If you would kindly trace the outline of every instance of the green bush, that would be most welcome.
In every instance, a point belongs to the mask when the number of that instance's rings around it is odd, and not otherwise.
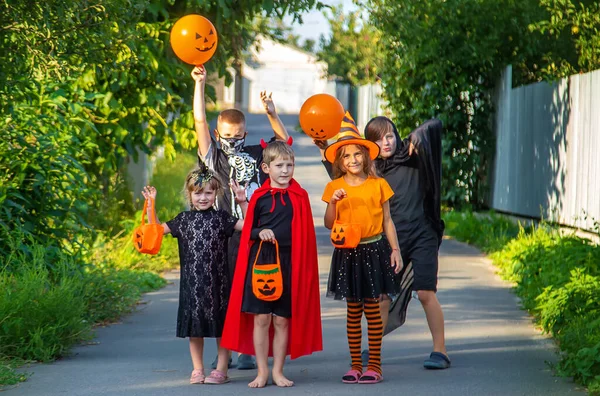
[[[74,344],[91,337],[94,324],[116,321],[123,314],[131,311],[142,293],[162,287],[167,282],[156,274],[137,270],[119,269],[106,263],[100,266],[88,265],[61,251],[48,254],[46,247],[30,240],[27,244],[19,244],[9,240],[10,249],[6,255],[7,260],[0,269],[0,384],[12,384],[26,379],[26,375],[16,373],[13,369],[27,361],[47,362],[65,355]]]
[[[600,292],[600,247],[587,239],[572,235],[565,235],[555,228],[543,223],[527,231],[521,227],[516,235],[514,228],[507,225],[506,220],[494,215],[482,216],[470,213],[450,212],[444,215],[448,226],[447,233],[463,241],[475,244],[488,252],[505,279],[515,282],[515,289],[523,304],[530,312],[542,329],[555,339],[560,349],[560,359],[555,368],[560,375],[573,377],[575,381],[588,387],[590,394],[600,394]]]
[[[570,281],[572,271],[580,268],[593,275],[598,273],[600,258],[600,248],[588,240],[572,235],[563,235],[557,230],[543,224],[530,233],[520,233],[518,237],[506,244],[503,249],[492,255],[492,259],[500,268],[503,276],[517,283],[517,291],[522,298],[527,309],[535,309],[539,307],[538,297],[549,287],[556,288],[562,287]]]
[[[52,275],[46,265],[42,247],[35,246],[33,260],[22,262],[18,271],[9,272],[4,270],[0,274],[0,356],[17,357],[28,360],[49,361],[63,355],[72,345],[90,335],[90,324],[83,319],[86,308],[85,301],[82,297],[83,289],[82,277],[68,275],[69,269],[72,265],[66,256],[61,257],[56,267],[63,276]]]
[[[149,272],[123,269],[119,270],[113,267],[106,267],[102,268],[94,267],[84,278],[85,286],[86,318],[93,323],[99,323],[114,322],[123,315],[130,312],[143,293],[158,289],[164,286],[167,282],[162,278]]]

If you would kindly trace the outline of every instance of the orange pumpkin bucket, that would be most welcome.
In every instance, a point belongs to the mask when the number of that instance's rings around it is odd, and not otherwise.
[[[279,256],[279,247],[277,241],[275,241],[276,253],[276,263],[263,264],[257,265],[258,258],[264,241],[261,241],[254,262],[252,270],[252,286],[253,294],[259,299],[265,301],[276,301],[281,297],[283,290],[283,280]]]
[[[351,222],[342,222],[338,219],[339,211],[339,201],[336,207],[336,217],[330,235],[331,243],[337,248],[356,248],[361,240],[361,227],[360,223],[356,223],[353,221],[351,200],[348,196],[348,203],[350,206],[350,214]]]
[[[163,225],[157,223],[156,217],[154,216],[154,212],[150,219],[149,224],[145,224],[145,217],[148,205],[148,199],[144,203],[144,207],[142,212],[141,225],[136,228],[133,233],[133,242],[135,247],[140,253],[157,254],[160,249],[164,233]],[[150,206],[154,208],[154,200],[150,197]]]

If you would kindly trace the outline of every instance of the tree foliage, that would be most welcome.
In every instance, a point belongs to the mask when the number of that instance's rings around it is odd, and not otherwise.
[[[126,165],[137,158],[139,152],[151,153],[158,145],[164,146],[166,154],[172,157],[178,148],[189,149],[195,145],[191,107],[192,80],[189,75],[190,67],[175,58],[169,44],[169,29],[178,18],[189,13],[199,13],[214,21],[219,35],[219,48],[207,68],[231,81],[227,68],[236,62],[258,33],[271,34],[274,28],[266,22],[271,16],[289,14],[298,19],[302,11],[321,6],[317,0],[262,1],[200,0],[88,0],[31,2],[24,0],[16,0],[0,4],[0,112],[1,118],[0,167],[9,171],[0,178],[0,225],[4,233],[16,228],[23,229],[48,246],[72,247],[89,229],[118,230],[120,220],[133,209],[126,181]],[[3,239],[0,235],[0,253]]]
[[[523,63],[519,49],[528,47],[531,35],[527,28],[532,14],[526,11],[527,2],[508,0],[404,0],[400,1],[372,0],[369,4],[373,21],[381,30],[386,52],[382,78],[385,88],[385,95],[404,134],[426,119],[438,116],[445,124],[443,198],[453,206],[467,202],[476,206],[483,205],[486,197],[485,180],[488,172],[494,145],[490,122],[491,93],[504,66],[510,63]]]
[[[530,27],[531,31],[543,33],[547,43],[553,44],[547,45],[542,55],[547,64],[540,70],[543,77],[549,79],[563,78],[573,74],[592,71],[600,68],[600,3],[595,0],[576,1],[572,0],[539,0],[540,5],[547,13],[547,17],[534,23]]]
[[[344,13],[342,6],[331,7],[331,13],[325,13],[331,30],[329,37],[320,36],[320,48],[317,54],[318,59],[327,63],[328,67],[327,75],[331,77],[337,77],[343,82],[357,86],[375,82],[379,78],[384,56],[381,41],[381,34],[374,26],[361,22],[361,14],[358,12]]]
[[[513,65],[513,80],[517,85],[562,77],[575,72],[587,71],[598,67],[598,42],[599,22],[598,3],[593,1],[551,0],[399,0],[368,0],[367,4],[373,24],[381,30],[384,47],[384,66],[381,73],[385,96],[402,132],[406,133],[428,117],[439,117],[445,123],[443,190],[445,200],[452,205],[470,204],[476,207],[485,206],[488,193],[488,180],[495,139],[491,130],[493,111],[493,93],[503,68],[509,64]]]

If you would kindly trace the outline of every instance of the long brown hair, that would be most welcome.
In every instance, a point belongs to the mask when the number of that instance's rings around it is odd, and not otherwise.
[[[357,146],[363,157],[363,170],[367,176],[371,176],[378,177],[376,171],[368,149],[364,146],[360,144],[348,144],[341,147],[337,149],[335,159],[332,165],[333,173],[335,179],[341,177],[347,173],[347,170],[343,166],[343,160],[342,158],[345,153],[347,146]]]

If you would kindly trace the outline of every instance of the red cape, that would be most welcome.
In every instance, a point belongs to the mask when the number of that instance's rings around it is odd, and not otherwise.
[[[307,193],[293,178],[287,190],[293,207],[291,256],[292,284],[292,315],[290,319],[287,355],[293,359],[322,350],[322,340],[318,262],[315,232],[312,213]],[[268,180],[252,194],[244,223],[225,323],[221,341],[221,345],[225,348],[246,354],[255,355],[253,343],[253,333],[254,315],[241,312],[250,248],[253,242],[250,237],[256,203],[259,198],[270,191],[270,180]],[[271,328],[269,356],[272,356],[273,331]]]

